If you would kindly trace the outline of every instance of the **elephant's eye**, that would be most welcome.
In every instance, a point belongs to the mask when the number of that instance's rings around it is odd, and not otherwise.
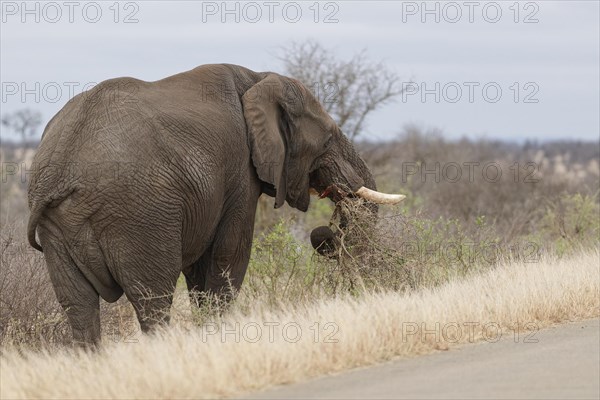
[[[327,140],[324,147],[327,149],[329,149],[333,143],[333,136],[330,136]]]

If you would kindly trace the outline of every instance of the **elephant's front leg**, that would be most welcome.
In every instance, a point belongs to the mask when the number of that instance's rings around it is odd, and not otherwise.
[[[208,305],[222,305],[230,303],[241,287],[248,265],[251,253],[252,238],[254,223],[255,209],[246,209],[242,216],[237,208],[235,213],[225,214],[219,225],[214,241],[201,258],[183,271],[192,302],[199,306]]]
[[[202,257],[192,264],[182,270],[185,277],[191,303],[199,307],[204,303],[204,298],[205,296],[204,291],[206,279],[206,272],[210,263],[210,259],[212,252],[212,246],[210,246]]]

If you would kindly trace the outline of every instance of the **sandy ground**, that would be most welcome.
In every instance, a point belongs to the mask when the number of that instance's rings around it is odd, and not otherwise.
[[[274,388],[270,390],[253,394],[250,399],[403,399],[407,398],[448,399],[470,398],[585,399],[600,399],[600,332],[598,320],[589,320],[537,331],[533,336],[506,334],[496,343],[484,343],[466,346],[461,349],[438,353],[417,358],[401,360],[302,383]]]

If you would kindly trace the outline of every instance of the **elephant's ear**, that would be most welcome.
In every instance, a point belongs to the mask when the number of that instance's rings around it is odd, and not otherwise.
[[[260,180],[273,185],[276,191],[275,208],[281,207],[285,201],[287,188],[286,175],[287,154],[286,147],[286,133],[282,130],[287,129],[283,120],[285,111],[283,107],[283,83],[281,77],[275,74],[269,74],[268,76],[253,86],[243,95],[242,100],[244,111],[244,116],[247,124],[252,160]]]

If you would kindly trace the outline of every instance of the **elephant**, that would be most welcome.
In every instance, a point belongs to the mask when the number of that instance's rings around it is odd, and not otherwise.
[[[112,303],[125,294],[134,308],[143,333],[169,322],[168,314],[179,275],[183,273],[189,290],[212,294],[229,302],[240,288],[249,262],[257,202],[262,193],[274,198],[275,209],[286,203],[302,212],[308,210],[311,191],[335,201],[345,197],[362,197],[372,202],[374,215],[377,211],[375,203],[397,202],[401,196],[378,193],[373,176],[354,148],[311,92],[300,81],[272,72],[257,72],[232,64],[210,64],[152,82],[126,77],[107,80],[72,98],[47,124],[34,158],[28,189],[29,218],[27,235],[30,245],[43,253],[53,288],[72,329],[74,342],[95,346],[100,342],[99,298]],[[314,236],[315,247],[327,240],[334,244],[333,234],[320,228]]]

